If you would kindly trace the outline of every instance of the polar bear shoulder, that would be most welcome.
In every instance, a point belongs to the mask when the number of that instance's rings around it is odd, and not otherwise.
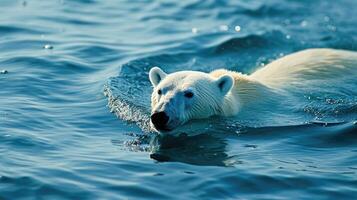
[[[271,94],[275,92],[270,88],[251,78],[247,75],[237,72],[224,69],[219,69],[217,70],[213,71],[209,74],[214,78],[218,78],[224,75],[229,75],[233,78],[234,82],[231,92],[226,95],[225,100],[222,105],[223,115],[227,116],[234,115],[240,110],[244,107],[248,107],[249,103],[258,102],[255,100],[260,99],[262,104],[272,100],[266,97],[273,97]]]

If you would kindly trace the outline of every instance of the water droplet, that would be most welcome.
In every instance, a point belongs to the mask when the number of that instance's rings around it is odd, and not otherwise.
[[[199,30],[195,27],[193,27],[191,31],[192,31],[192,33],[196,34],[198,31]]]
[[[336,27],[332,25],[328,25],[327,28],[332,31],[335,32],[337,28]]]
[[[0,71],[1,74],[7,74],[9,72],[7,70],[4,70]]]
[[[228,31],[229,29],[230,28],[226,25],[222,25],[218,28],[222,31]]]
[[[235,30],[236,32],[240,32],[241,31],[241,27],[239,26],[235,26]]]
[[[53,49],[53,46],[52,46],[48,44],[47,44],[42,48],[47,49]]]
[[[305,20],[304,20],[300,23],[301,27],[306,27],[308,24],[309,23]]]
[[[330,17],[326,16],[325,15],[324,20],[325,22],[329,22],[330,21]]]

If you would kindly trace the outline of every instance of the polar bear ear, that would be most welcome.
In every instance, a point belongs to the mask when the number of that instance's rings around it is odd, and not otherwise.
[[[151,69],[149,73],[149,77],[150,81],[155,88],[160,82],[161,81],[165,78],[167,74],[158,67],[155,67],[151,68]]]
[[[216,81],[216,83],[219,89],[222,93],[224,95],[226,95],[231,89],[233,87],[234,81],[233,77],[229,75],[223,75],[219,77]]]

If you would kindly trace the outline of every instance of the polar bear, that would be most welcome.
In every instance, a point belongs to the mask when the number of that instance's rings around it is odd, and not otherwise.
[[[153,91],[151,99],[151,123],[156,130],[160,132],[166,132],[171,131],[193,119],[204,119],[213,116],[225,116],[248,115],[253,112],[262,113],[273,105],[277,111],[283,104],[289,104],[289,91],[298,90],[305,88],[309,88],[321,89],[322,86],[326,86],[325,89],[341,83],[337,81],[349,80],[356,83],[357,77],[357,53],[351,51],[328,49],[309,49],[288,55],[277,60],[249,75],[223,69],[220,69],[207,73],[196,71],[181,71],[169,74],[166,73],[158,67],[153,67],[148,74],[153,87]]]

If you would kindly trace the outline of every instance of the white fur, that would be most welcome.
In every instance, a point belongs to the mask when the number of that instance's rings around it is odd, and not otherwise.
[[[318,80],[327,79],[331,80],[343,76],[356,75],[357,66],[357,53],[352,51],[328,49],[310,49],[291,54],[281,58],[254,72],[250,77],[255,80],[259,81],[264,84],[274,87],[284,87],[287,83],[299,84],[303,81]]]
[[[348,51],[327,49],[311,49],[289,55],[279,59],[258,70],[254,73],[250,75],[245,75],[240,73],[222,69],[207,73],[195,71],[183,71],[167,74],[157,67],[151,68],[149,77],[154,88],[151,99],[152,113],[163,111],[167,113],[170,117],[169,125],[172,130],[192,119],[201,119],[216,115],[221,116],[234,116],[238,114],[245,115],[263,114],[266,108],[274,106],[279,110],[279,105],[288,104],[288,90],[297,90],[302,87],[308,87],[309,84],[326,82],[339,76],[348,76],[357,79],[357,53]],[[195,93],[193,98],[187,98],[183,95],[188,91]],[[158,90],[162,91],[162,95],[158,95]]]

